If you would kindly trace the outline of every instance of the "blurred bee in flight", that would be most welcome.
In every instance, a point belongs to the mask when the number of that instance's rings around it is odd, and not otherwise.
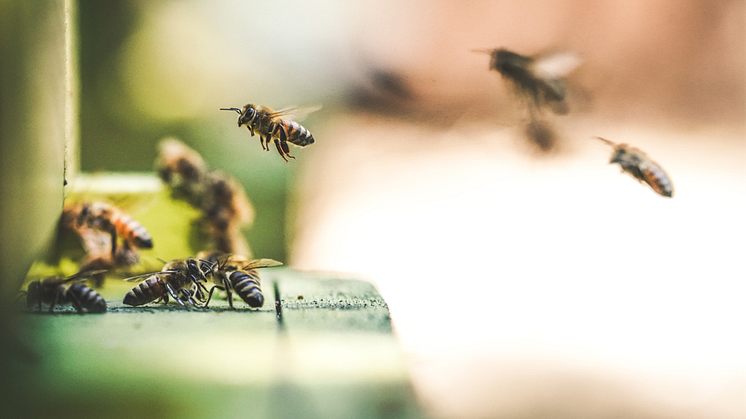
[[[640,150],[629,146],[626,144],[618,144],[600,137],[594,137],[600,140],[614,148],[609,164],[618,163],[621,167],[622,171],[628,173],[640,182],[648,184],[655,192],[662,196],[671,198],[673,195],[673,187],[671,179],[661,167]]]
[[[176,259],[166,263],[160,272],[155,272],[124,279],[128,282],[143,281],[132,289],[125,295],[123,303],[132,306],[137,306],[156,301],[163,301],[166,305],[169,301],[169,296],[179,304],[186,307],[185,301],[196,307],[196,301],[191,296],[196,295],[200,299],[204,298],[202,292],[207,291],[203,282],[207,282],[206,275],[211,274],[214,268],[213,264],[205,260],[192,258]]]
[[[279,266],[283,263],[270,259],[259,259],[250,261],[243,257],[237,255],[223,254],[218,252],[208,253],[203,252],[198,255],[213,263],[214,268],[212,279],[215,285],[210,289],[205,308],[209,304],[214,290],[218,289],[226,292],[230,308],[234,309],[232,298],[234,292],[252,308],[262,307],[264,303],[264,297],[261,288],[261,281],[257,269],[262,268]]]
[[[241,184],[233,178],[219,171],[212,171],[207,176],[205,184],[205,191],[201,208],[207,222],[208,232],[213,241],[213,248],[228,253],[250,254],[249,247],[241,231],[241,227],[249,223],[253,217],[253,210]]]
[[[489,50],[474,50],[491,55],[489,69],[497,71],[506,81],[510,83],[517,95],[525,100],[528,106],[529,120],[524,129],[525,136],[542,151],[547,152],[553,150],[556,144],[558,137],[550,124],[542,119],[542,109],[550,109],[554,114],[561,115],[567,114],[569,109],[567,102],[567,89],[564,78],[582,63],[580,57],[572,52],[558,52],[529,56],[522,55],[502,48]]]
[[[250,254],[250,249],[241,231],[243,227],[251,223],[253,216],[253,208],[241,184],[234,178],[218,170],[211,170],[197,152],[176,139],[165,139],[159,145],[159,156],[156,162],[156,168],[162,180],[171,188],[176,198],[184,199],[194,207],[201,210],[208,235],[212,242],[210,247],[225,253]]]
[[[205,187],[205,181],[209,168],[200,154],[177,139],[169,138],[160,141],[158,147],[158,157],[155,164],[159,176],[180,199],[184,199],[196,207],[200,207]]]
[[[557,114],[567,114],[568,106],[566,101],[567,91],[564,79],[567,75],[580,65],[581,59],[577,54],[570,52],[560,52],[531,56],[524,56],[505,49],[501,48],[490,50],[479,50],[475,51],[491,54],[489,69],[500,73],[502,77],[512,84],[519,94],[529,99],[529,103],[536,109],[540,110],[547,107]]]
[[[87,278],[93,275],[102,273],[104,271],[91,271],[87,272],[80,272],[67,278],[55,276],[46,278],[42,280],[29,283],[26,293],[28,309],[37,303],[41,313],[43,303],[49,305],[49,312],[52,313],[56,305],[71,305],[76,309],[79,314],[84,314],[84,310],[90,313],[104,313],[107,309],[105,300],[97,292],[82,284]]]
[[[311,106],[299,108],[292,108],[276,111],[264,106],[248,104],[241,109],[237,108],[220,108],[220,110],[230,110],[235,111],[239,114],[238,125],[240,127],[245,125],[252,135],[258,134],[262,148],[268,151],[270,140],[274,141],[277,151],[286,162],[288,158],[296,158],[291,155],[287,144],[291,143],[299,147],[304,147],[315,142],[313,135],[305,128],[290,118],[298,118],[320,109],[320,106]]]

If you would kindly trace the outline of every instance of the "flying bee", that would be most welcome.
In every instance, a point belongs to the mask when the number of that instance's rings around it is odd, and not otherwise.
[[[648,157],[645,153],[638,149],[631,147],[626,144],[618,144],[600,137],[594,137],[615,148],[609,163],[618,163],[623,171],[628,173],[638,180],[639,182],[648,184],[655,192],[662,196],[671,198],[673,195],[673,186],[670,178],[662,168],[662,167]]]
[[[210,169],[198,152],[175,139],[165,139],[160,142],[158,159],[156,161],[156,167],[161,178],[169,187],[177,198],[186,200],[194,207],[201,210],[203,217],[200,224],[205,226],[207,235],[211,241],[209,247],[226,253],[250,254],[249,246],[240,229],[253,221],[253,209],[241,183],[231,176],[221,171]]]
[[[540,109],[545,106],[549,107],[555,114],[565,114],[569,111],[566,101],[567,89],[563,79],[581,63],[581,59],[577,54],[570,52],[560,52],[531,56],[524,56],[502,48],[490,50],[475,50],[475,52],[487,53],[491,55],[489,69],[499,72],[503,78],[512,83],[518,92],[532,101],[535,108]]]
[[[177,139],[169,138],[161,141],[158,146],[159,153],[155,165],[160,178],[175,192],[192,204],[199,205],[204,193],[204,182],[209,170],[208,166],[200,154]]]
[[[108,233],[111,237],[111,255],[115,257],[117,249],[117,236],[121,237],[133,247],[148,249],[153,247],[152,238],[145,228],[138,222],[121,210],[105,202],[97,201],[90,203],[79,204],[66,208],[63,212],[63,218],[73,223],[71,228],[75,229],[85,226]]]
[[[220,110],[230,110],[235,111],[239,114],[238,121],[238,126],[246,126],[252,136],[259,135],[262,148],[268,151],[270,140],[273,140],[279,154],[287,162],[287,158],[296,158],[289,154],[288,142],[300,147],[304,147],[315,142],[313,135],[305,128],[291,119],[293,115],[297,117],[318,110],[321,106],[312,106],[300,108],[293,108],[276,111],[264,106],[248,104],[241,109],[237,108],[220,108]]]
[[[253,218],[253,209],[241,184],[234,178],[216,170],[208,173],[205,180],[204,194],[201,207],[212,243],[214,249],[227,253],[235,253],[246,254],[250,252],[248,244],[241,232],[241,227],[250,223]]]
[[[205,307],[207,307],[215,289],[226,291],[229,305],[233,309],[232,295],[234,292],[252,308],[263,307],[264,299],[261,288],[261,280],[256,269],[268,267],[279,266],[283,263],[270,259],[260,259],[249,261],[242,256],[218,253],[202,254],[197,256],[203,256],[215,266],[212,279],[215,284],[210,290]]]
[[[79,314],[84,314],[84,309],[89,313],[105,313],[107,308],[105,300],[95,291],[81,283],[91,276],[97,274],[103,273],[105,271],[90,271],[88,272],[80,272],[66,278],[56,276],[46,278],[42,280],[29,283],[26,293],[27,301],[27,305],[30,309],[34,304],[38,304],[39,310],[41,312],[42,303],[49,305],[49,312],[52,313],[56,305],[71,305],[76,309]]]
[[[184,300],[195,306],[197,305],[191,295],[202,296],[202,290],[207,291],[203,283],[207,281],[206,274],[211,274],[214,268],[213,264],[205,260],[191,258],[173,260],[165,264],[161,271],[141,275],[124,279],[128,282],[145,280],[133,288],[124,296],[123,304],[137,306],[160,300],[167,304],[169,300],[169,296],[182,306],[186,306]]]

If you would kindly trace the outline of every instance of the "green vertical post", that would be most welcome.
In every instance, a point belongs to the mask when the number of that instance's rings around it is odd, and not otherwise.
[[[57,220],[63,204],[66,144],[76,144],[77,89],[74,39],[75,35],[74,4],[73,0],[0,0],[0,273],[0,310],[9,306],[8,302],[13,300],[31,264],[49,244],[54,235]],[[76,162],[77,156],[71,155],[70,162]]]

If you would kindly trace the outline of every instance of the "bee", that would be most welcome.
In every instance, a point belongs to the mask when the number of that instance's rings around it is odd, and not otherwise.
[[[198,206],[204,193],[204,182],[209,169],[206,163],[198,152],[190,148],[178,140],[172,138],[162,140],[158,147],[159,151],[156,163],[156,169],[161,179],[172,189],[192,204]]]
[[[289,119],[291,115],[307,114],[321,108],[317,106],[298,108],[293,108],[276,111],[264,106],[248,104],[241,109],[235,108],[220,108],[220,110],[230,110],[235,111],[239,114],[238,121],[238,127],[245,125],[252,135],[259,134],[262,149],[269,151],[269,140],[273,140],[279,154],[287,162],[289,158],[296,158],[289,154],[288,142],[300,147],[304,147],[315,142],[313,135],[305,128],[293,120]]]
[[[241,232],[241,227],[250,223],[253,217],[253,209],[240,183],[233,178],[219,171],[213,171],[208,174],[205,184],[205,191],[201,207],[208,230],[209,235],[213,242],[213,248],[225,253],[232,253],[249,254],[249,247]]]
[[[46,278],[40,281],[34,281],[29,284],[26,293],[28,309],[37,303],[40,311],[43,303],[49,305],[49,312],[52,313],[56,305],[65,305],[70,304],[76,309],[79,314],[84,314],[84,309],[89,313],[104,313],[107,309],[105,300],[95,291],[79,282],[83,282],[89,277],[95,274],[99,274],[105,271],[91,271],[87,272],[80,272],[66,278],[56,276]]]
[[[600,137],[594,137],[613,147],[614,151],[609,163],[618,163],[623,171],[628,173],[638,180],[639,182],[648,184],[655,192],[662,196],[669,198],[673,196],[673,185],[671,180],[661,166],[648,157],[645,153],[638,149],[631,147],[626,144],[618,144]]]
[[[148,249],[153,248],[153,241],[147,230],[138,222],[121,210],[107,203],[100,201],[90,202],[65,208],[62,218],[72,222],[72,228],[76,229],[85,226],[108,233],[111,237],[111,255],[115,257],[117,249],[117,236],[121,237],[132,247]]]
[[[204,260],[192,258],[176,259],[166,263],[161,271],[124,279],[128,282],[133,282],[145,279],[126,294],[123,301],[125,305],[136,306],[143,305],[155,301],[162,301],[167,304],[169,300],[169,296],[182,306],[186,306],[184,300],[194,306],[198,305],[191,295],[202,296],[202,290],[207,291],[203,283],[207,281],[206,274],[212,274],[214,267],[212,263]]]
[[[249,261],[241,256],[217,253],[201,254],[216,267],[213,273],[212,279],[215,284],[210,290],[205,307],[207,307],[215,289],[226,291],[229,305],[233,309],[232,295],[234,292],[252,308],[262,307],[264,303],[264,297],[262,293],[260,276],[255,269],[269,267],[279,266],[283,263],[270,259],[260,259]]]
[[[218,170],[211,170],[197,152],[175,139],[162,140],[159,146],[159,155],[156,166],[161,178],[172,190],[175,196],[188,202],[194,207],[200,209],[203,215],[203,223],[207,229],[207,234],[211,240],[211,248],[227,253],[250,254],[249,246],[241,232],[242,227],[251,223],[254,214],[251,204],[241,184],[234,178]]]
[[[503,78],[512,83],[518,92],[531,100],[536,110],[548,106],[555,114],[565,114],[569,111],[566,101],[567,89],[563,79],[581,63],[580,57],[573,52],[560,52],[531,56],[521,55],[503,48],[489,50],[475,50],[475,52],[489,53],[491,57],[489,69],[499,72]]]

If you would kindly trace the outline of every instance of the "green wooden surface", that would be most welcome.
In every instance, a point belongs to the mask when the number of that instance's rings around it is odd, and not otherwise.
[[[69,307],[53,315],[26,310],[19,301],[18,326],[30,336],[26,349],[11,354],[7,373],[15,377],[14,384],[2,392],[4,410],[12,417],[222,417],[263,417],[344,418],[421,417],[392,328],[386,304],[371,283],[276,268],[263,271],[264,307],[253,311],[240,300],[232,311],[222,297],[208,310],[185,310],[177,305],[152,304],[138,308],[123,306],[120,301],[132,283],[109,283],[101,292],[110,308],[106,314],[78,315]],[[271,283],[278,282],[282,302],[283,326],[278,326]]]

